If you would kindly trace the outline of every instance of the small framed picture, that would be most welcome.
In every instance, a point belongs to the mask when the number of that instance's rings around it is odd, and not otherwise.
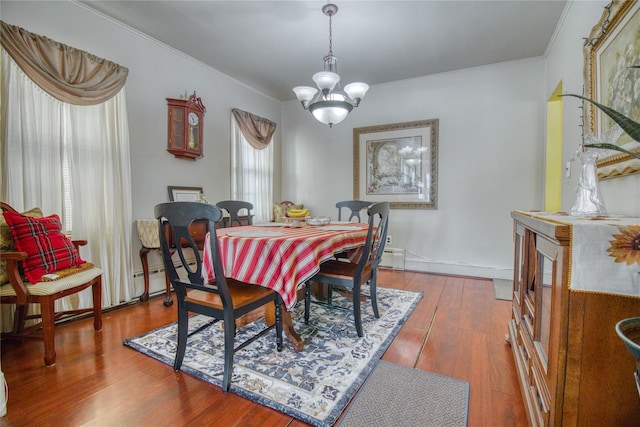
[[[203,191],[202,187],[188,187],[168,186],[169,200],[172,201],[202,201]]]

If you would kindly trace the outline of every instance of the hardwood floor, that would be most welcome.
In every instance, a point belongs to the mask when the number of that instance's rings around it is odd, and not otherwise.
[[[138,335],[171,322],[177,318],[175,307],[164,308],[161,296],[104,313],[102,332],[94,333],[91,319],[82,319],[58,326],[56,330],[57,364],[50,368],[44,368],[42,343],[38,341],[13,342],[2,341],[2,367],[8,386],[7,414],[0,422],[4,426],[173,426],[186,425],[225,426],[306,426],[302,422],[231,393],[222,393],[220,388],[173,369],[123,345],[123,339]],[[469,426],[526,426],[527,422],[510,348],[505,339],[511,302],[494,299],[491,280],[418,273],[380,270],[379,286],[424,292],[424,297],[383,357],[384,360],[465,380],[470,383]]]

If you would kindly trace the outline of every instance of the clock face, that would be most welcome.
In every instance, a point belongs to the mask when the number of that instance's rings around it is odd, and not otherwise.
[[[199,122],[199,118],[197,114],[193,112],[190,112],[188,115],[188,120],[190,125],[195,126],[197,126]]]

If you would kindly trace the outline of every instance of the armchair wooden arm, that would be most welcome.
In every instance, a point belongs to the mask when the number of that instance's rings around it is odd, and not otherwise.
[[[0,252],[0,258],[6,262],[6,273],[16,295],[16,304],[27,304],[29,296],[26,287],[23,282],[19,270],[19,263],[27,258],[27,252]]]
[[[76,250],[79,250],[80,247],[88,244],[88,241],[86,240],[72,240],[72,242],[76,248]]]

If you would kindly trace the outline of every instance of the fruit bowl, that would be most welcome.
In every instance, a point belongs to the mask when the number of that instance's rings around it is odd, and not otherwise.
[[[285,223],[288,223],[290,227],[302,227],[301,222],[305,222],[310,217],[285,217]]]
[[[327,225],[331,223],[331,218],[327,216],[317,216],[319,217],[308,218],[307,221],[306,221],[308,225],[314,226],[318,226]]]

